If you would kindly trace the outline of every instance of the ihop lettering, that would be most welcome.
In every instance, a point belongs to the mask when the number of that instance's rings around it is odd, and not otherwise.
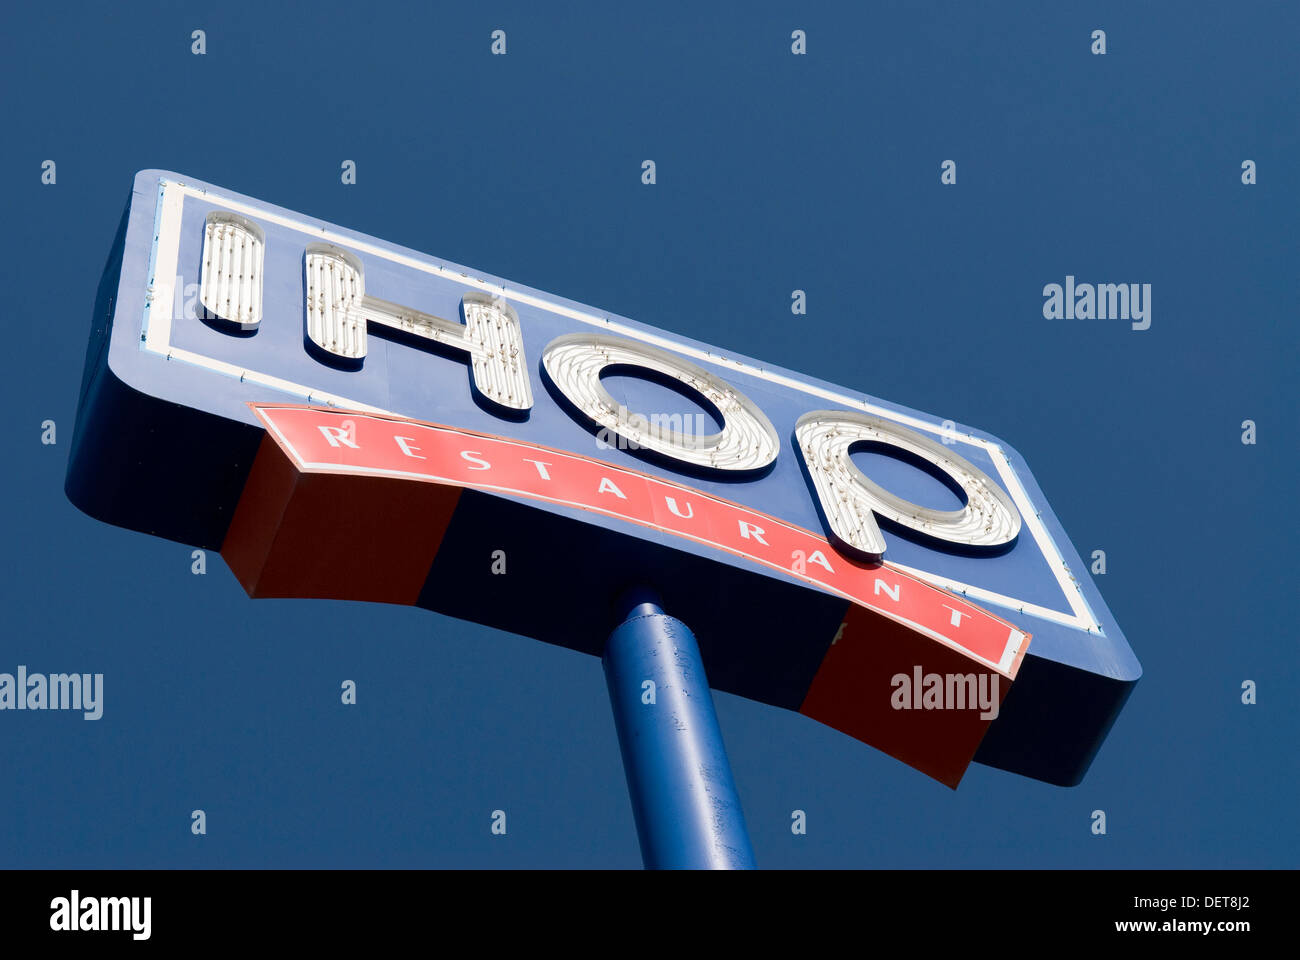
[[[1011,497],[987,473],[943,445],[905,426],[862,413],[824,409],[807,412],[797,422],[793,444],[818,502],[830,539],[849,556],[879,562],[888,548],[877,518],[883,518],[934,544],[952,544],[969,551],[1002,550],[1017,540],[1022,519]],[[764,411],[733,384],[676,354],[623,336],[586,332],[557,336],[544,347],[540,368],[570,414],[605,437],[615,434],[644,456],[691,472],[738,477],[760,477],[781,455],[781,441]],[[526,414],[536,403],[519,315],[503,297],[467,292],[461,299],[461,323],[368,295],[362,259],[340,246],[312,242],[304,253],[307,349],[319,362],[359,371],[367,358],[369,326],[376,325],[434,344],[468,363],[471,387],[489,410],[506,419]],[[263,232],[254,222],[234,214],[216,213],[207,218],[199,295],[207,319],[227,324],[232,335],[245,335],[262,325]],[[650,428],[656,417],[628,411],[607,391],[601,377],[614,370],[635,372],[682,387],[720,413],[722,429],[710,434]],[[918,505],[872,481],[852,460],[854,450],[870,444],[940,472],[965,501],[961,509],[944,511]]]

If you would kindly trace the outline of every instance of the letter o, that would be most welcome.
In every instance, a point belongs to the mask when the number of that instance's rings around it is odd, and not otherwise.
[[[547,345],[541,363],[549,382],[592,423],[618,433],[635,445],[633,449],[647,449],[661,455],[702,469],[730,472],[746,472],[764,469],[776,460],[780,445],[775,429],[760,408],[732,385],[676,354],[629,339],[610,335],[581,333],[560,336]],[[601,382],[600,374],[613,365],[636,367],[651,371],[697,393],[721,413],[724,426],[720,432],[703,436],[652,428],[650,418],[637,414],[620,416],[621,408]]]

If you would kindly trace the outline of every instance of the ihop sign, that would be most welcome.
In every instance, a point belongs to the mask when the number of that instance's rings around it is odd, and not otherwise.
[[[616,599],[626,588],[649,583],[697,635],[711,686],[816,718],[955,787],[971,759],[1062,785],[1079,782],[1141,670],[1020,455],[995,437],[376,240],[171,173],[140,172],[99,291],[67,484],[68,497],[93,518],[220,552],[250,596],[330,598],[413,604],[600,656]],[[898,705],[899,677],[959,677],[975,689],[997,691],[995,709]]]

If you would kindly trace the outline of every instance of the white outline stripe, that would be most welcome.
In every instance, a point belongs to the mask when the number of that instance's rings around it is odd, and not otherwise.
[[[777,373],[703,350],[574,309],[510,287],[486,281],[323,228],[309,226],[280,214],[180,182],[160,179],[161,213],[150,261],[153,268],[144,310],[142,349],[273,389],[307,402],[393,416],[404,415],[388,411],[170,346],[172,290],[179,251],[179,236],[183,199],[187,196],[222,203],[227,209],[483,291],[498,292],[509,299],[718,366],[726,367],[784,387],[942,436],[946,435],[987,451],[1057,582],[1074,616],[921,570],[896,565],[917,578],[950,591],[1087,632],[1105,634],[1000,444],[968,434],[944,431],[941,426]],[[151,303],[165,303],[166,309],[153,313]]]

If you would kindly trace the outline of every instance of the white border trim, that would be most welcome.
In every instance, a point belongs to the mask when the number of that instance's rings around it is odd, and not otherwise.
[[[686,356],[739,372],[840,405],[867,412],[919,430],[953,438],[986,451],[1056,579],[1072,615],[899,564],[894,566],[917,578],[966,597],[1021,612],[1090,633],[1105,634],[1000,444],[968,434],[945,430],[941,426],[787,376],[653,334],[498,284],[477,278],[323,228],[306,225],[292,218],[180,182],[161,179],[156,217],[156,238],[150,258],[151,272],[142,323],[142,350],[273,389],[306,402],[398,417],[402,415],[171,346],[173,286],[178,258],[183,201],[186,196],[220,202],[226,209],[374,256],[478,290],[494,294]],[[155,312],[151,308],[156,302],[166,308]]]

